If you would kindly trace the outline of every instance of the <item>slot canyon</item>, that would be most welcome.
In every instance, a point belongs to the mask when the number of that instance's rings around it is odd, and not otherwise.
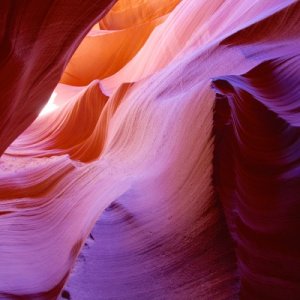
[[[13,300],[292,300],[300,300],[300,0],[30,0],[0,0],[0,300]]]

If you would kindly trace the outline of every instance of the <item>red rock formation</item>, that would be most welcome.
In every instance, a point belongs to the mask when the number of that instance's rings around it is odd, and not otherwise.
[[[0,24],[0,39],[1,47],[0,62],[1,66],[0,73],[1,102],[0,113],[0,154],[2,154],[10,143],[32,123],[49,98],[59,79],[67,62],[91,26],[104,15],[115,1],[113,0],[96,1],[62,0],[58,1],[48,0],[39,1],[33,0],[26,1],[22,0],[18,1],[2,0],[0,6],[1,19]]]
[[[48,11],[49,2],[42,2],[40,11],[29,6],[24,18],[19,19],[24,3],[14,10],[10,3],[2,8],[29,26],[19,26],[17,43],[28,45],[8,58],[0,72],[4,75],[1,137],[3,153],[0,164],[0,299],[56,299],[64,288],[62,299],[239,299],[299,299],[299,247],[297,235],[300,226],[297,196],[299,183],[299,91],[300,3],[292,0],[248,1],[195,1],[120,0],[103,20],[99,20],[109,3],[81,3],[66,16],[65,1],[54,2]],[[53,89],[80,39],[87,33],[92,24],[96,24],[71,59],[51,100],[53,111],[41,115],[28,127]],[[14,31],[5,30],[6,41],[14,41]],[[17,58],[22,61],[21,66],[8,67]],[[124,36],[125,45],[114,39]],[[109,35],[109,43],[104,42],[104,35]],[[63,29],[54,35],[62,23]],[[18,68],[27,68],[21,74]]]

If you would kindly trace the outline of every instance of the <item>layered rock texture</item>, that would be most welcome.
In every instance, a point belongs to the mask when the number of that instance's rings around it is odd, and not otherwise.
[[[0,5],[0,155],[0,299],[35,300],[69,299],[76,300],[191,300],[230,299],[263,300],[300,299],[300,199],[300,113],[300,2],[293,0],[118,0],[42,0],[1,0]]]

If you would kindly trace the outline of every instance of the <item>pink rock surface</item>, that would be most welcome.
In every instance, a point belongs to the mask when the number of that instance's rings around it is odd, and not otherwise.
[[[28,7],[24,25],[17,34],[19,44],[25,39],[27,51],[17,53],[27,71],[19,74],[18,66],[11,66],[13,72],[3,80],[3,98],[1,144],[4,153],[0,159],[0,299],[75,299],[79,300],[134,299],[298,299],[300,294],[300,244],[296,236],[300,228],[298,196],[299,190],[299,152],[300,40],[300,2],[288,0],[252,1],[190,0],[161,2],[153,0],[143,1],[121,0],[103,20],[99,20],[112,2],[79,3],[67,18],[63,1],[40,4],[50,15],[57,10],[58,14],[43,25],[34,20],[44,20],[42,10]],[[143,36],[146,40],[134,48],[132,43],[119,45],[113,38],[115,32],[132,32],[163,16],[158,25]],[[82,62],[75,53],[69,63],[72,76],[66,81],[67,67],[59,85],[59,77],[79,42],[94,23],[96,24],[80,47],[86,47],[87,40],[96,32],[97,41],[89,45]],[[49,96],[58,83],[52,97],[52,111],[38,115],[45,97]],[[2,10],[19,18],[22,12],[8,3]],[[40,43],[46,49],[49,44],[57,50],[36,52],[34,46]],[[92,61],[103,50],[108,56],[99,56],[111,69],[103,68],[101,61]],[[58,36],[53,35],[61,21],[68,24]],[[103,45],[102,34],[110,34],[112,42]],[[0,72],[3,78],[8,73],[5,63]],[[43,57],[48,57],[46,66],[40,63]],[[35,76],[41,79],[40,83],[33,85]],[[31,40],[26,40],[26,32],[32,34]],[[59,60],[50,64],[52,56]],[[61,44],[64,35],[68,42]]]

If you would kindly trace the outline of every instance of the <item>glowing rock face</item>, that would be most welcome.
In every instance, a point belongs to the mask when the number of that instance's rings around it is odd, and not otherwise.
[[[78,2],[66,15],[66,4],[61,1],[40,3],[40,9],[33,9],[32,0],[16,7],[4,2],[0,6],[12,26],[3,31],[3,44],[12,48],[1,50],[3,103],[1,107],[1,149],[6,150],[0,161],[0,299],[57,299],[63,288],[62,299],[263,299],[298,299],[300,294],[300,243],[296,235],[300,228],[298,196],[300,183],[298,146],[300,139],[298,110],[300,78],[300,3],[289,0],[252,1],[190,0],[176,1],[140,0],[121,0],[102,18],[114,1]],[[48,104],[40,114],[41,108],[62,76]],[[11,47],[16,36],[21,48]],[[88,33],[70,60],[79,41]]]

